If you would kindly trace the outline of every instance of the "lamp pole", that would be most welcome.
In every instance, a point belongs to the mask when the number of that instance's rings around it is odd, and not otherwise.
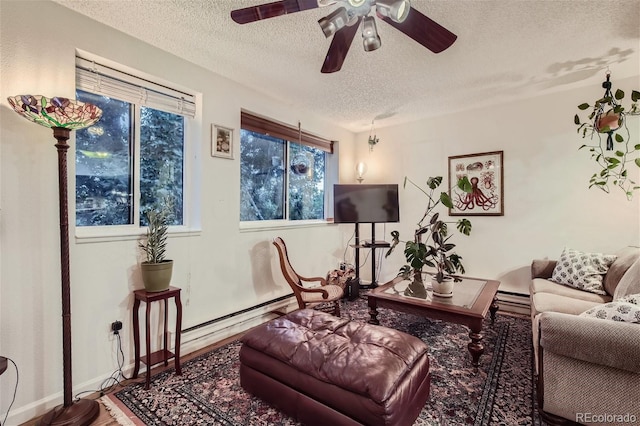
[[[68,203],[67,162],[67,153],[69,146],[67,142],[70,136],[70,128],[52,127],[58,155],[59,210],[60,228],[61,278],[62,302],[63,369],[63,390],[64,400],[63,405],[56,407],[43,416],[38,424],[55,426],[72,425],[89,425],[99,414],[99,405],[96,400],[80,399],[74,403],[72,392],[72,369],[71,316],[69,242]]]

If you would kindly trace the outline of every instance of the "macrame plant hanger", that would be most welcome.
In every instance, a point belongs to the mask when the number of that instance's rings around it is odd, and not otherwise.
[[[612,82],[611,84],[610,78],[611,72],[607,69],[606,77],[606,81],[601,84],[605,91],[602,102],[594,120],[597,128],[601,119],[603,115],[607,115],[604,112],[604,105],[608,103],[612,106],[612,111],[615,111],[615,109],[618,105],[614,97],[611,92]],[[615,129],[610,129],[607,133],[606,151],[611,151],[614,149],[613,140],[613,134]]]

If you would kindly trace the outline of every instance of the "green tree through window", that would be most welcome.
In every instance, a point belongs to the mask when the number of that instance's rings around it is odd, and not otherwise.
[[[301,220],[324,219],[325,169],[325,151],[248,130],[241,129],[240,157],[241,175],[240,189],[241,193],[240,221],[281,220]]]
[[[103,110],[103,116],[94,126],[78,131],[76,135],[76,226],[101,226],[134,224],[136,214],[140,224],[146,226],[144,212],[166,197],[170,197],[173,204],[173,225],[183,224],[184,162],[184,140],[185,118],[180,115],[161,111],[77,89],[76,94],[80,101],[93,103]],[[133,179],[139,175],[139,204],[134,193],[136,185]],[[136,142],[134,128],[140,127],[140,141]]]

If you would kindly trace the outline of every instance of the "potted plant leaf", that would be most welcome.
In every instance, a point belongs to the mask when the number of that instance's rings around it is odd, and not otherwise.
[[[150,292],[160,292],[168,289],[170,284],[172,274],[173,260],[167,260],[166,255],[168,228],[170,221],[171,209],[170,205],[166,204],[161,208],[152,208],[145,212],[145,216],[148,222],[148,226],[145,240],[138,244],[145,254],[147,259],[141,263],[142,279],[146,290]]]
[[[640,144],[637,137],[633,141],[627,123],[627,117],[634,115],[640,115],[640,108],[638,104],[640,97],[640,92],[632,89],[630,105],[624,106],[625,91],[618,89],[613,93],[610,79],[610,73],[606,73],[606,81],[601,84],[605,91],[604,96],[593,103],[582,103],[577,107],[582,111],[592,110],[585,119],[576,114],[573,122],[578,126],[577,131],[585,138],[589,135],[591,139],[597,138],[597,144],[583,144],[579,149],[587,148],[601,170],[593,174],[590,180],[589,188],[596,187],[608,193],[610,184],[621,188],[625,193],[628,199],[632,199],[634,191],[640,187],[631,177],[629,167],[640,167]]]
[[[405,291],[405,295],[420,297],[426,297],[426,291],[423,281],[423,268],[427,266],[435,269],[431,279],[434,295],[442,297],[452,297],[453,281],[459,281],[455,273],[466,273],[461,258],[454,250],[456,245],[450,241],[453,235],[449,233],[448,223],[440,219],[440,213],[433,211],[441,204],[449,208],[454,207],[448,193],[442,191],[439,197],[435,197],[434,193],[442,182],[442,176],[430,177],[427,181],[427,189],[423,189],[412,181],[405,177],[404,188],[408,182],[425,194],[427,198],[427,204],[424,214],[417,224],[413,240],[406,241],[404,252],[407,263],[400,270],[399,275],[412,280]],[[465,235],[469,235],[472,227],[471,222],[463,217],[456,222],[456,230]],[[458,188],[469,194],[472,190],[472,186],[467,177],[463,177],[457,184]],[[398,231],[392,231],[392,244],[386,254],[387,258],[400,242],[400,236]]]

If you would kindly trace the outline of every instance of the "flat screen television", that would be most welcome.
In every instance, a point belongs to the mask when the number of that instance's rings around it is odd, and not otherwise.
[[[398,188],[398,184],[334,184],[334,223],[378,223],[399,222],[399,209]]]

